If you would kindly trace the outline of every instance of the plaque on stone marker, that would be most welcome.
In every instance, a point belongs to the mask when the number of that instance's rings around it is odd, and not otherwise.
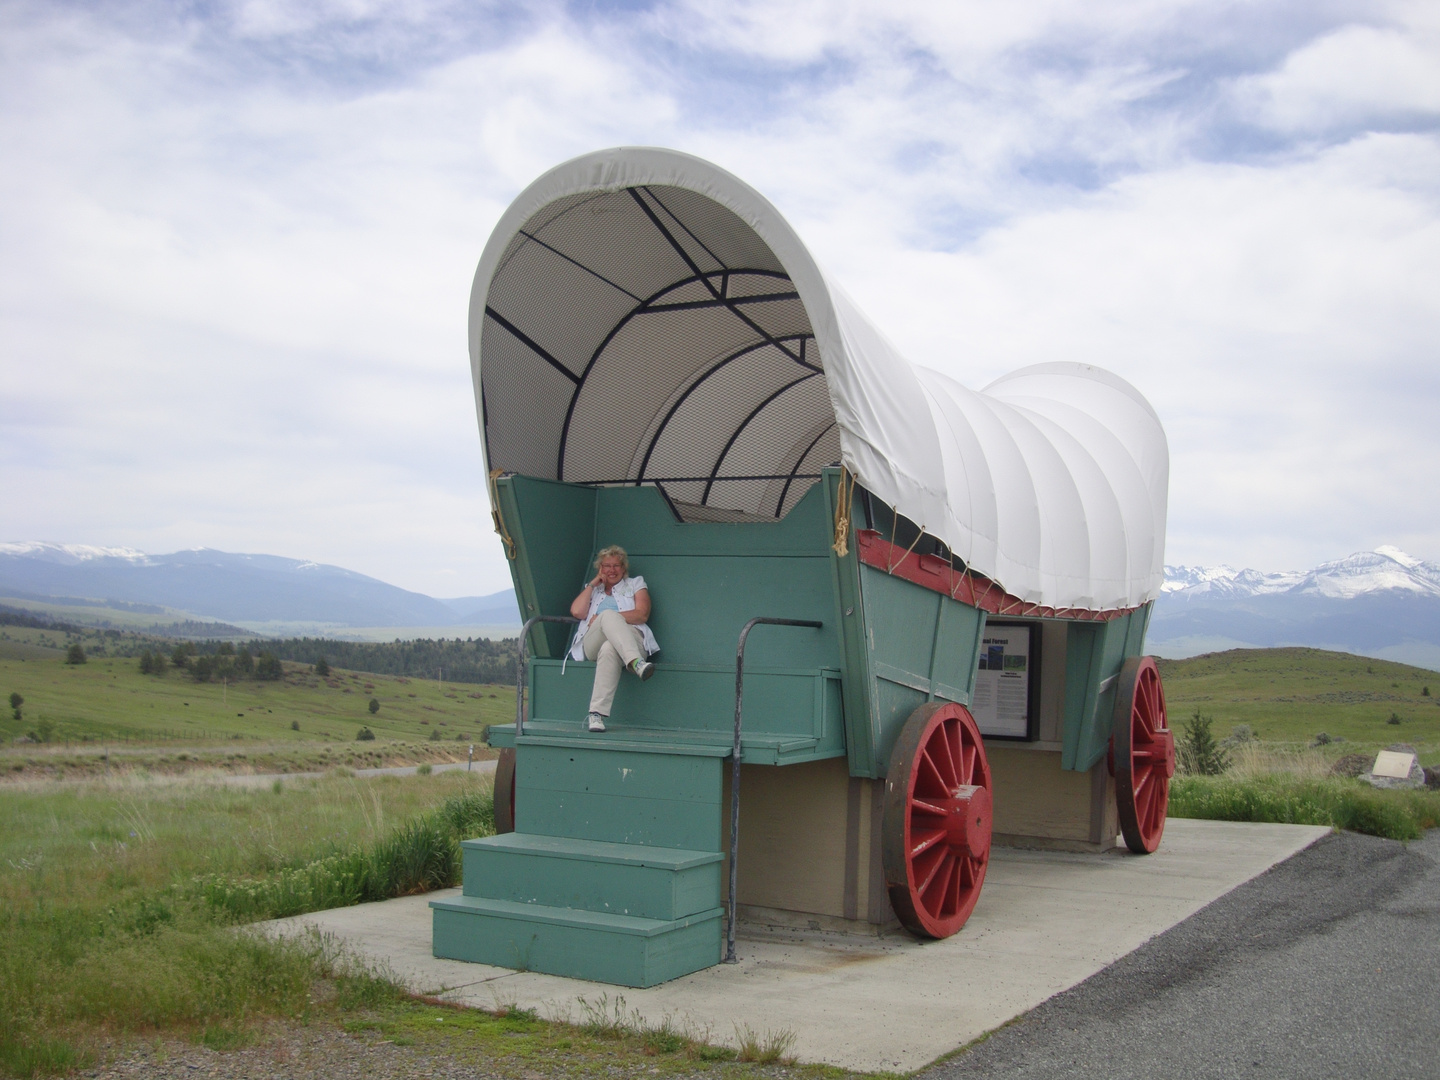
[[[1372,776],[1396,779],[1405,779],[1409,777],[1416,761],[1416,754],[1387,751],[1379,751],[1371,772]]]

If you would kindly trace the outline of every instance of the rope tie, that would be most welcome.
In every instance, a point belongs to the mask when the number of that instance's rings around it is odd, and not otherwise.
[[[838,556],[845,557],[848,553],[848,534],[850,530],[854,490],[856,479],[853,474],[849,474],[847,469],[843,464],[839,482],[836,509],[835,533],[832,548]],[[847,489],[846,476],[851,479]]]
[[[516,558],[516,545],[507,528],[500,508],[496,478],[503,474],[504,470],[500,469],[493,469],[488,473],[487,483],[492,505],[492,518],[495,532],[501,537],[507,559],[513,562]]]

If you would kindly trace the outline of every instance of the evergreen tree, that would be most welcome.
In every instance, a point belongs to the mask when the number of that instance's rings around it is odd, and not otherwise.
[[[1202,775],[1221,775],[1229,766],[1228,753],[1223,749],[1215,738],[1211,729],[1214,718],[1201,716],[1198,710],[1185,723],[1184,735],[1180,749],[1180,756],[1187,772]]]

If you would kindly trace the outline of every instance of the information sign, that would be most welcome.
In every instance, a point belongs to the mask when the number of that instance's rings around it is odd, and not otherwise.
[[[1034,627],[1026,624],[986,624],[979,657],[975,689],[971,711],[983,735],[1024,739],[1032,736],[1031,707],[1032,672],[1036,661],[1033,638]]]

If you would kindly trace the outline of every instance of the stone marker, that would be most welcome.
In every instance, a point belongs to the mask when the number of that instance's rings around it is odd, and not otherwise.
[[[1378,753],[1371,771],[1373,776],[1397,779],[1407,779],[1416,761],[1416,754],[1386,750]]]
[[[1419,764],[1416,748],[1407,744],[1395,744],[1385,750],[1379,752],[1369,773],[1361,776],[1363,780],[1378,788],[1423,788],[1426,782],[1425,772]]]

